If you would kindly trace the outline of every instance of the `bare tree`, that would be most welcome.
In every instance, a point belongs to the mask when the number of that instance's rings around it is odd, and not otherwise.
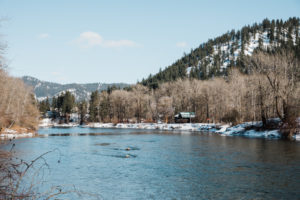
[[[147,98],[148,100],[148,88],[144,87],[144,86],[137,84],[133,89],[132,93],[133,103],[133,107],[136,118],[138,123],[141,122],[141,119],[146,116],[145,115],[148,109]]]
[[[285,51],[283,50],[272,54],[264,52],[259,52],[253,55],[251,60],[251,64],[254,68],[257,73],[264,75],[267,80],[270,87],[274,103],[277,116],[285,123],[293,123],[293,122],[297,116],[292,114],[292,109],[297,109],[295,103],[299,97],[296,92],[299,85],[300,75],[300,64],[298,59],[294,51]]]
[[[167,96],[164,96],[160,98],[157,105],[157,109],[159,114],[164,118],[166,123],[168,123],[168,120],[174,113],[172,98]]]

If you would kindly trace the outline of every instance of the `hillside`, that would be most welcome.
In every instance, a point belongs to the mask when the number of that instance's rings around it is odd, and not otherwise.
[[[184,56],[171,65],[160,71],[154,75],[150,74],[148,78],[142,80],[141,83],[146,86],[153,88],[158,88],[159,83],[171,81],[181,78],[194,78],[204,80],[216,76],[222,76],[227,75],[228,69],[231,67],[239,67],[242,72],[247,73],[249,70],[244,62],[244,58],[251,55],[258,50],[273,51],[284,48],[293,49],[300,55],[300,40],[299,38],[300,18],[290,18],[286,21],[278,20],[271,20],[265,19],[262,23],[244,26],[240,30],[236,31],[235,30],[229,31],[221,36],[214,39],[210,39],[205,43],[202,44],[197,48],[193,50],[193,48],[189,54],[184,54]]]
[[[26,85],[33,87],[34,92],[38,100],[42,100],[46,98],[51,98],[58,95],[63,92],[68,91],[69,91],[74,95],[76,100],[88,100],[90,97],[91,92],[98,90],[99,91],[105,90],[109,88],[114,86],[122,88],[129,86],[129,84],[121,83],[114,83],[110,84],[100,83],[95,83],[79,84],[75,83],[69,84],[62,84],[44,81],[42,81],[33,77],[27,76],[23,76],[22,79]]]

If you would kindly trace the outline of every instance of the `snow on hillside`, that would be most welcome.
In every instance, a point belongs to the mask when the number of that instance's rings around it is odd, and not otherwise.
[[[98,83],[76,84],[77,83],[69,84],[61,84],[39,80],[33,77],[27,76],[23,76],[22,79],[26,85],[31,86],[33,89],[36,96],[36,99],[39,101],[45,100],[47,97],[51,99],[52,97],[57,96],[67,91],[71,92],[75,97],[76,101],[83,100],[88,100],[90,97],[91,92],[96,91],[96,90],[100,92],[100,91],[105,90],[109,87],[114,86],[122,88],[129,86],[129,84],[121,83],[114,83],[108,84],[102,83]]]
[[[229,64],[230,64],[230,60],[236,61],[242,50],[242,43],[240,38],[238,41],[238,48],[234,50],[233,55],[230,52],[234,45],[233,44],[237,41],[233,40],[232,41],[213,46],[213,53],[209,56],[207,56],[201,60],[198,61],[197,67],[200,67],[204,60],[208,61],[208,67],[212,67],[214,63],[214,56],[218,55],[221,57],[220,70],[221,72],[226,69]],[[265,30],[267,31],[255,33],[255,35],[250,34],[249,42],[245,43],[243,54],[248,56],[252,55],[255,49],[259,47],[259,41],[261,38],[262,44],[262,48],[266,49],[268,48],[277,47],[281,44],[275,41],[274,40],[271,44],[268,35],[269,30]],[[287,30],[283,29],[282,32],[284,33],[285,37],[281,36],[280,39],[285,41],[289,40],[287,38]],[[186,74],[189,75],[191,71],[194,66],[189,66],[186,70]],[[296,42],[296,34],[292,34],[292,40],[295,46]],[[275,29],[275,37],[276,35],[276,27]],[[300,28],[298,31],[300,35]]]

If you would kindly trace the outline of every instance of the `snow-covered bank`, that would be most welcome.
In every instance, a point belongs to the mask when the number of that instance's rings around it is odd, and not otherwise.
[[[169,124],[161,123],[163,124],[153,123],[137,123],[133,124],[119,123],[115,125],[111,123],[91,123],[85,126],[91,128],[121,128],[144,129],[168,130],[189,131],[207,131],[219,134],[223,136],[240,136],[252,138],[281,138],[281,135],[278,130],[269,130],[259,131],[255,129],[260,126],[261,126],[261,122],[247,122],[235,126],[231,126],[227,124],[223,125],[219,124],[205,123],[196,123],[174,124]],[[297,140],[300,140],[300,135],[296,135],[294,138]]]
[[[216,131],[217,124],[197,123],[192,123],[176,124],[156,123],[132,123],[134,124],[126,123],[120,123],[116,124],[108,123],[91,123],[87,125],[84,127],[95,128],[125,128],[130,129],[128,128],[135,129],[139,129],[168,130],[176,130],[195,131]]]
[[[259,122],[246,122],[235,126],[231,126],[227,124],[200,123],[189,123],[177,124],[155,123],[120,123],[116,124],[110,123],[90,123],[81,127],[94,128],[111,128],[134,129],[139,129],[162,130],[166,130],[170,131],[174,130],[181,131],[195,131],[193,132],[202,131],[206,131],[222,135],[223,136],[239,136],[251,138],[270,138],[277,139],[282,137],[278,129],[272,130],[259,130],[263,123]],[[40,124],[40,127],[46,127],[67,128],[76,127],[80,125],[75,123],[63,124],[53,123],[50,119],[43,119]],[[300,134],[294,136],[294,139],[300,141]]]
[[[67,123],[69,124],[63,123],[65,124],[54,123],[52,127],[59,128],[67,128],[76,127],[80,125],[76,123]]]
[[[281,137],[281,133],[280,135],[279,130],[267,130],[259,131],[255,129],[258,128],[262,125],[261,122],[246,122],[232,127],[230,127],[228,126],[225,130],[221,131],[216,131],[219,133],[224,136],[241,136],[255,138],[279,138]]]
[[[16,138],[31,137],[35,136],[35,133],[30,132],[26,132],[24,129],[24,132],[19,132],[15,130],[9,129],[4,129],[0,134],[0,139],[11,139]]]
[[[39,127],[50,127],[63,128],[67,128],[76,127],[80,125],[77,123],[70,123],[66,124],[66,123],[61,124],[53,121],[49,118],[45,118],[41,120],[39,124]]]
[[[41,120],[39,124],[39,127],[50,127],[54,125],[52,124],[54,124],[50,118],[45,118]]]

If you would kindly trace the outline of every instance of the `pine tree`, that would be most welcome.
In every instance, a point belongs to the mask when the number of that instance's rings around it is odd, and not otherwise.
[[[78,110],[80,118],[80,124],[82,125],[85,121],[85,117],[87,113],[87,103],[86,101],[82,101],[78,103]]]
[[[90,121],[95,122],[99,122],[100,118],[99,120],[99,111],[100,99],[98,91],[94,91],[94,93],[93,91],[90,98],[89,109]],[[110,89],[109,91],[111,91]]]
[[[48,97],[47,96],[46,100],[44,100],[40,102],[39,102],[38,106],[39,110],[42,114],[46,114],[47,111],[50,111],[50,105]]]
[[[70,115],[71,114],[75,104],[75,97],[68,91],[66,91],[65,94],[62,95],[62,105],[61,109],[66,121],[66,123],[69,123]]]
[[[268,35],[270,40],[270,44],[271,44],[274,42],[275,36],[274,38],[275,28],[275,22],[276,21],[272,20],[271,27]]]
[[[65,91],[67,92],[61,97],[63,97],[62,108],[62,112],[65,114],[69,114],[71,113],[73,108],[75,104],[75,98],[69,91]]]
[[[57,109],[58,108],[57,105],[57,98],[54,96],[52,99],[51,107],[53,111]]]

